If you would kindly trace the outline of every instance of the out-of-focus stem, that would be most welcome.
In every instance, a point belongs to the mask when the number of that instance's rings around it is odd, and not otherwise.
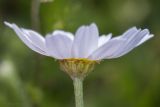
[[[37,31],[40,31],[40,20],[39,16],[40,6],[40,0],[32,0],[31,7],[31,18],[32,28]]]
[[[74,78],[73,81],[74,86],[75,100],[76,107],[84,107],[83,96],[83,79],[79,78]]]
[[[40,25],[40,7],[41,1],[39,0],[32,0],[31,3],[31,21],[32,29],[33,29],[38,32],[41,32]],[[40,55],[36,54],[34,56],[36,60],[35,70],[34,75],[35,73],[35,79],[34,77],[35,82],[40,83],[39,80],[40,74],[42,70],[41,65],[41,61],[40,61],[42,57]]]

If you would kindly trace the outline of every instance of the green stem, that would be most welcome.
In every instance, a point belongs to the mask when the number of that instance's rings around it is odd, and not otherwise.
[[[37,31],[40,31],[40,20],[39,16],[40,6],[40,0],[32,0],[31,3],[31,18],[32,24],[32,28]]]
[[[84,107],[83,98],[83,79],[79,78],[74,78],[73,81],[74,87],[75,99],[75,103],[76,107]]]
[[[41,33],[40,24],[40,10],[41,0],[31,0],[31,15],[30,13],[31,17],[31,21],[32,29],[40,33]],[[36,60],[35,67],[34,75],[35,79],[34,77],[34,82],[40,85],[41,83],[40,77],[42,73],[43,68],[42,68],[41,64],[42,58],[40,55],[36,54],[34,54],[34,56]]]

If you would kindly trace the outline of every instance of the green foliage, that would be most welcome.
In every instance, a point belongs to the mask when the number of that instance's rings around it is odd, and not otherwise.
[[[44,35],[56,29],[61,29],[75,33],[76,30],[80,25],[87,24],[94,22],[98,25],[101,34],[107,34],[113,31],[113,35],[118,35],[134,25],[142,28],[149,28],[155,37],[127,55],[117,59],[101,61],[101,64],[96,65],[96,69],[86,78],[84,85],[85,106],[90,107],[159,107],[160,105],[159,101],[160,97],[160,60],[159,51],[160,17],[159,11],[160,9],[160,1],[158,0],[117,0],[53,0],[53,2],[46,2],[41,4],[40,11],[40,15],[41,33]],[[74,107],[74,99],[72,82],[68,75],[61,71],[60,71],[58,63],[52,58],[44,57],[33,52],[22,43],[13,31],[5,27],[3,23],[0,23],[0,101],[0,107]],[[0,3],[0,22],[6,20],[10,22],[16,22],[19,26],[29,28],[31,29],[30,8],[31,0],[2,0]]]

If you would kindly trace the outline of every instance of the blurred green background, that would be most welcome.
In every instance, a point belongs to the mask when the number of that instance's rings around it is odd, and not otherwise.
[[[39,32],[44,35],[56,29],[61,29],[72,32],[74,33],[80,25],[87,24],[94,22],[98,25],[100,34],[107,34],[111,32],[114,35],[119,35],[132,26],[136,26],[142,28],[147,28],[156,36],[148,41],[146,43],[135,49],[130,53],[122,57],[117,59],[105,60],[96,66],[96,69],[88,76],[84,82],[84,91],[85,107],[160,107],[160,40],[160,0],[53,0],[53,2],[49,2],[41,3],[40,10],[40,26],[41,30]],[[0,107],[74,107],[74,98],[72,80],[64,72],[60,71],[58,62],[51,58],[40,55],[32,51],[27,47],[21,41],[12,30],[5,26],[4,27],[3,21],[13,22],[22,27],[32,29],[31,18],[31,0],[0,0]]]

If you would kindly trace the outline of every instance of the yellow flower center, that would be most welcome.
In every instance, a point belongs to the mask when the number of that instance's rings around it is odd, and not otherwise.
[[[84,58],[69,58],[67,59],[59,60],[60,66],[60,68],[71,76],[71,78],[76,78],[74,77],[82,78],[82,79],[86,76],[94,69],[94,65],[97,63],[99,63],[98,61],[86,59]]]

